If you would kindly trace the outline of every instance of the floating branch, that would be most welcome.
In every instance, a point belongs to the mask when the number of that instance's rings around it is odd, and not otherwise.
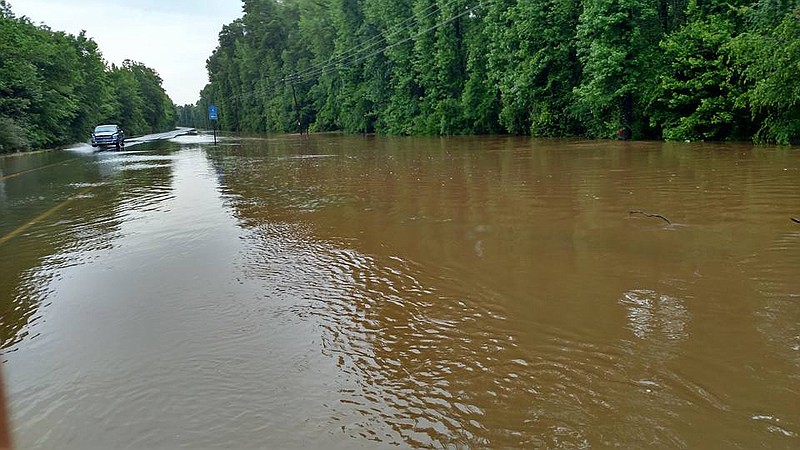
[[[791,220],[796,223],[800,223],[800,218],[794,217],[792,217]]]
[[[645,215],[643,216],[649,217],[653,217],[663,219],[666,223],[671,225],[672,223],[671,221],[664,216],[659,214],[653,214],[640,210],[631,210],[630,212],[629,210],[629,215],[638,214]]]

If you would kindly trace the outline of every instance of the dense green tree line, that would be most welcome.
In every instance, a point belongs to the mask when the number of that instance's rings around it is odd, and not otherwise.
[[[128,134],[140,134],[164,129],[173,126],[176,120],[174,106],[162,87],[162,81],[155,71],[138,62],[126,61],[119,67],[106,65],[95,42],[82,33],[77,36],[51,30],[45,26],[34,25],[28,18],[15,16],[7,2],[0,0],[0,152],[5,152],[48,147],[86,140],[93,127],[100,123],[116,123],[121,125]]]
[[[220,126],[235,131],[297,131],[299,121],[313,129],[400,134],[463,134],[508,133],[541,136],[633,137],[639,139],[697,140],[749,140],[788,143],[800,140],[800,2],[794,0],[472,0],[243,0],[244,17],[222,28],[218,46],[207,62],[210,80],[197,105],[185,105],[181,120],[196,127],[205,123],[205,109],[212,103],[220,107]]]

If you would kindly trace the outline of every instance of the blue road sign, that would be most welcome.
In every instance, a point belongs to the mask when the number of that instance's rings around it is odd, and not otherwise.
[[[217,106],[209,106],[209,120],[215,121],[218,120],[218,110]]]

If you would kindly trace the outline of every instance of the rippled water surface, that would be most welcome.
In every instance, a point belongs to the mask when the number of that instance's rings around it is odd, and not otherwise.
[[[93,152],[88,147],[0,159],[0,303],[4,377],[18,449],[330,448],[441,447],[504,448],[793,448],[800,447],[800,226],[789,219],[800,214],[800,151],[789,148],[756,148],[746,145],[634,143],[532,140],[520,138],[396,138],[320,135],[222,140],[216,147],[203,135],[139,145],[122,152]]]

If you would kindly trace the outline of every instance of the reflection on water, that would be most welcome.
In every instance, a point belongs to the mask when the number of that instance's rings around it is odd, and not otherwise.
[[[81,155],[76,159],[14,163],[31,174],[6,180],[0,229],[4,236],[25,223],[26,231],[0,246],[2,337],[17,439],[22,448],[264,448],[383,446],[508,448],[643,447],[792,447],[800,433],[798,355],[798,233],[787,219],[797,205],[795,184],[800,165],[797,153],[745,146],[527,140],[519,138],[394,138],[330,136],[248,138],[212,147],[205,135],[137,146],[136,151]],[[627,213],[636,208],[663,215],[678,225]]]
[[[679,299],[647,290],[633,290],[624,294],[620,302],[628,310],[627,315],[630,322],[630,327],[635,336],[643,340],[662,340],[671,341],[686,339],[686,327],[689,317],[688,311]]]

